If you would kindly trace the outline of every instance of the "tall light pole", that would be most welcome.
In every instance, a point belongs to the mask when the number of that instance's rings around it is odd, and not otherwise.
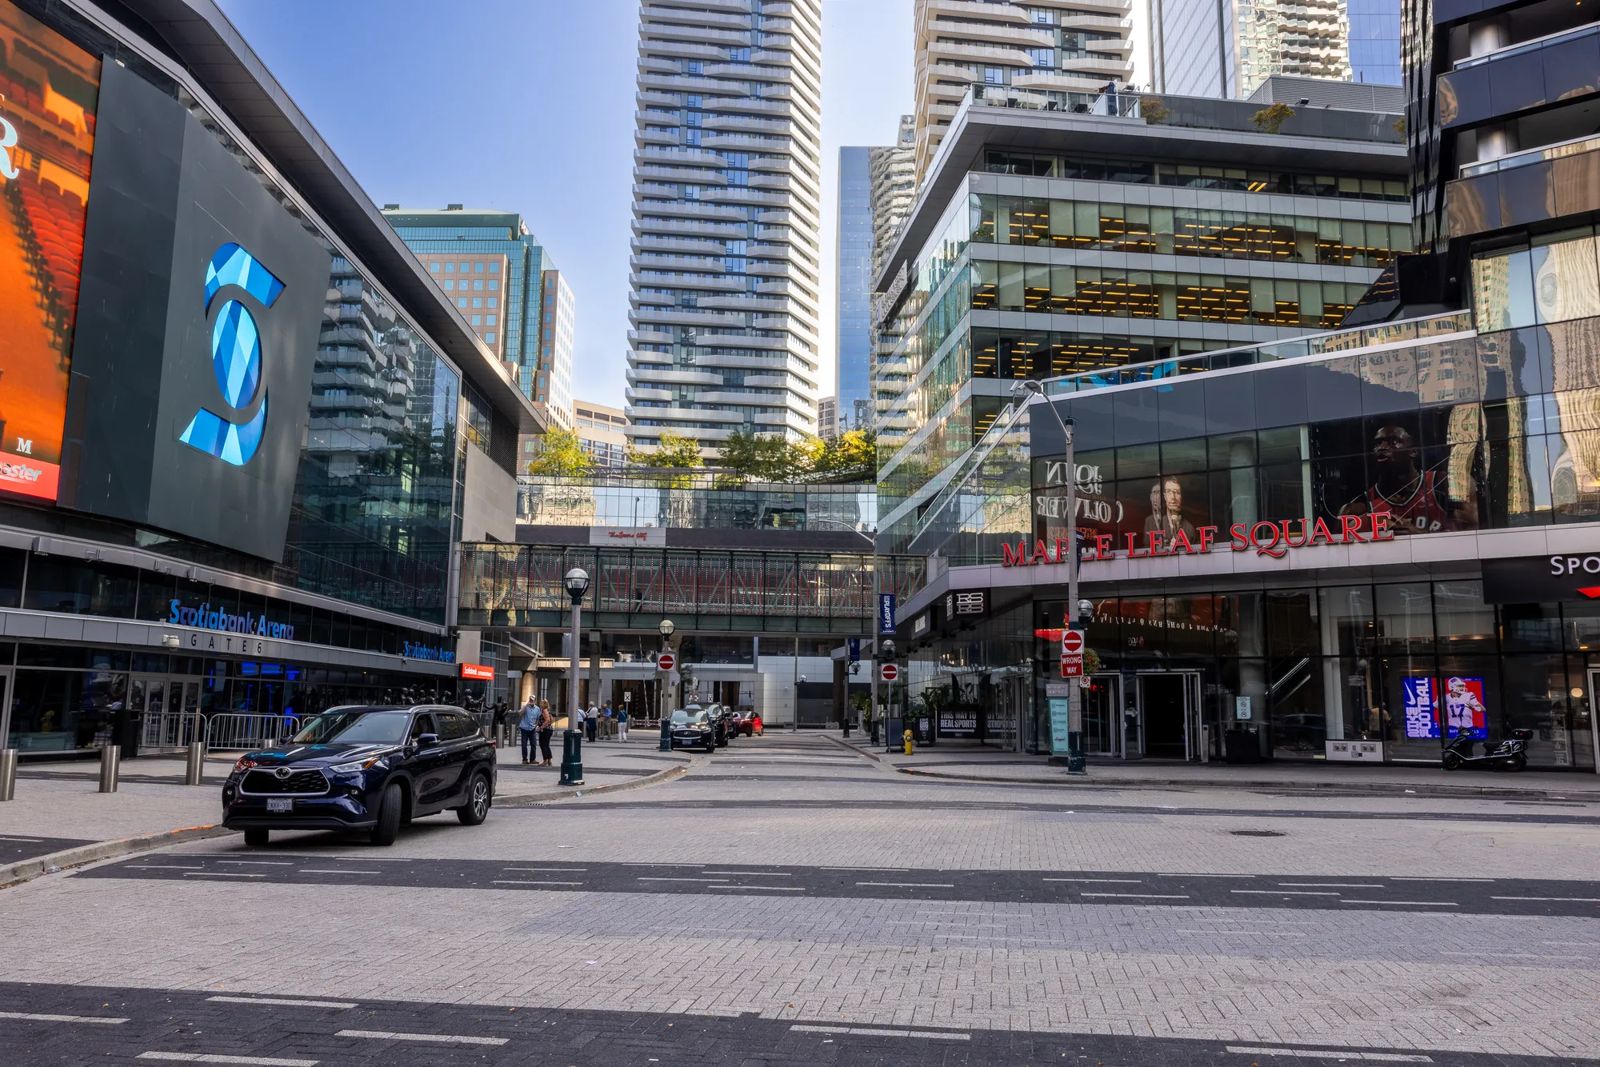
[[[570,704],[567,729],[564,733],[560,785],[575,786],[583,784],[583,770],[581,758],[581,733],[573,727],[581,710],[579,695],[581,628],[580,630],[581,603],[590,585],[590,576],[582,568],[574,567],[566,573],[563,581],[571,602],[571,625]]]
[[[1031,404],[1035,396],[1054,418],[1063,436],[1064,464],[1066,475],[1067,544],[1069,553],[1068,566],[1068,604],[1063,620],[1063,628],[1082,627],[1086,621],[1078,594],[1080,557],[1077,535],[1077,502],[1078,480],[1076,472],[1074,435],[1072,422],[1064,420],[1046,395],[1042,384],[1033,378],[1016,382],[1011,391],[1014,403]],[[1068,772],[1082,772],[1084,768],[1082,741],[1081,685],[1068,685]]]
[[[671,752],[670,721],[670,695],[668,682],[671,672],[659,671],[658,696],[660,723],[659,752]],[[662,651],[670,652],[672,647],[670,639],[676,625],[669,619],[663,619],[659,624],[658,629],[662,639]]]

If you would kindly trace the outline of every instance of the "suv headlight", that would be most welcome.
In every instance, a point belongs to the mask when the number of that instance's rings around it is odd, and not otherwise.
[[[238,759],[235,765],[232,773],[237,774],[242,773],[258,765],[258,761],[248,756],[243,756]]]
[[[333,774],[352,774],[359,773],[374,766],[382,760],[383,756],[375,756],[365,760],[352,762],[335,766],[330,769]]]

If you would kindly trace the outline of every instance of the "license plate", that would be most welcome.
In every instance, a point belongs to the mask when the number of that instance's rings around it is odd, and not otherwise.
[[[288,813],[292,811],[293,803],[292,798],[272,798],[267,800],[267,809],[268,813]]]

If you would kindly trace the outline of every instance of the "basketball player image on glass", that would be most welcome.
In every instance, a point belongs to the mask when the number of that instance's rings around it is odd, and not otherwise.
[[[1396,424],[1386,424],[1379,427],[1372,439],[1371,463],[1372,483],[1364,493],[1341,508],[1340,515],[1388,515],[1391,530],[1397,535],[1476,529],[1478,524],[1477,506],[1474,499],[1454,500],[1445,491],[1445,480],[1437,469],[1423,467],[1415,437],[1407,428]]]
[[[1196,527],[1183,517],[1183,500],[1182,487],[1176,478],[1167,478],[1152,485],[1150,491],[1151,514],[1144,523],[1145,534],[1158,533],[1163,534],[1163,543],[1170,548],[1177,533],[1181,531],[1192,542],[1196,537]]]

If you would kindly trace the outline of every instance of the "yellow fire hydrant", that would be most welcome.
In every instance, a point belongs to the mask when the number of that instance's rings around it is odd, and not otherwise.
[[[914,751],[913,737],[913,733],[911,729],[905,729],[903,733],[903,749],[905,755],[912,755]]]

